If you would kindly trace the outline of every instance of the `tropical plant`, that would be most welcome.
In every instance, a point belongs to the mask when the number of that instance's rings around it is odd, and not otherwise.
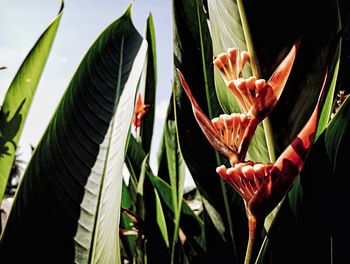
[[[156,41],[152,14],[148,18],[144,39],[136,30],[131,20],[131,7],[117,20],[104,30],[85,55],[24,172],[0,241],[0,261],[6,263],[32,261],[42,263],[216,263],[333,263],[346,261],[346,245],[343,241],[348,227],[341,223],[348,199],[345,181],[350,141],[349,62],[349,5],[346,1],[328,0],[322,3],[293,1],[287,14],[277,1],[262,2],[233,0],[212,1],[198,0],[173,0],[174,66],[174,80],[158,155],[158,169],[149,165],[155,117],[157,72]],[[20,133],[31,101],[55,35],[63,10],[63,3],[58,15],[42,35],[26,58],[9,88],[0,113],[0,187],[8,181]],[[195,190],[185,194],[184,181],[190,175],[195,180]],[[194,199],[201,205],[195,211],[191,206]],[[29,76],[37,81],[26,85]],[[122,171],[125,164],[129,175]]]
[[[117,263],[120,258],[118,232],[122,182],[122,173],[125,145],[129,130],[136,88],[144,63],[147,45],[131,23],[131,5],[124,15],[105,30],[86,54],[70,84],[39,144],[36,148],[24,174],[4,230],[1,237],[0,253],[2,261],[47,261],[58,263],[91,263],[104,262]],[[15,254],[19,249],[24,254]],[[35,236],[37,243],[31,241]]]

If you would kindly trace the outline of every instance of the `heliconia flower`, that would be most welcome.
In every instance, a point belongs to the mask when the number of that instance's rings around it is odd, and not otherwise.
[[[181,72],[177,70],[179,75],[180,81],[191,103],[194,115],[198,123],[204,134],[213,147],[228,159],[232,165],[236,164],[239,160],[239,152],[248,134],[247,131],[249,130],[251,121],[249,116],[242,114],[221,115],[220,117],[214,118],[211,122],[203,112],[196,101],[190,89]]]
[[[217,67],[227,86],[233,93],[242,111],[253,118],[257,118],[259,122],[265,118],[274,108],[284,88],[292,68],[296,55],[299,44],[299,39],[293,46],[289,53],[280,64],[267,82],[263,79],[257,79],[254,75],[246,79],[242,78],[242,71],[244,66],[249,59],[249,54],[246,52],[241,52],[236,49],[229,49],[227,53],[222,53],[213,59],[213,64]]]
[[[246,202],[249,202],[251,198],[255,195],[267,177],[270,171],[274,164],[269,164],[265,165],[261,163],[255,163],[251,161],[247,161],[247,162],[235,164],[232,168],[227,168],[223,165],[217,168],[217,172],[223,180],[224,180],[229,184],[243,197]]]
[[[232,80],[235,80],[239,78],[242,78],[242,72],[245,65],[248,60],[249,62],[249,56],[248,52],[244,51],[241,51],[236,48],[230,48],[227,53],[222,53],[218,55],[219,56],[213,58],[213,62],[220,72],[225,82],[228,83]]]
[[[319,117],[324,100],[326,79],[326,75],[317,104],[310,118],[302,130],[280,156],[274,164],[270,164],[264,165],[260,163],[254,163],[250,161],[237,164],[229,169],[224,166],[217,167],[217,174],[228,183],[242,196],[246,203],[247,214],[249,221],[249,236],[248,249],[251,250],[256,235],[262,226],[267,215],[272,211],[288,192],[292,186],[296,177],[300,172],[304,164],[304,162],[313,144]],[[250,263],[247,259],[245,263]]]
[[[149,104],[144,104],[143,101],[141,93],[138,93],[137,99],[134,112],[133,121],[132,121],[135,128],[137,128],[141,126],[143,118],[150,106]]]
[[[250,142],[258,125],[272,110],[275,106],[280,96],[285,85],[293,65],[295,59],[299,42],[298,40],[289,53],[277,68],[268,82],[262,79],[257,79],[253,76],[246,79],[242,79],[242,71],[249,58],[248,52],[241,52],[237,49],[229,49],[228,53],[223,53],[214,59],[214,64],[219,70],[227,85],[234,94],[243,111],[245,126],[237,127],[237,123],[230,121],[226,123],[227,116],[221,116],[219,119],[215,118],[211,121],[205,115],[194,98],[189,87],[180,71],[178,70],[180,81],[185,91],[191,102],[193,111],[196,119],[204,134],[213,147],[223,155],[227,157],[232,166],[245,158]],[[235,135],[235,133],[239,133],[239,138],[231,139],[230,142],[224,138],[230,135]],[[213,122],[221,125],[215,126]]]

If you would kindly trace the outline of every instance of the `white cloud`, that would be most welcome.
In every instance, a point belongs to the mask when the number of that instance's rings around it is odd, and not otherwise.
[[[67,62],[68,58],[66,57],[61,57],[60,60],[61,63],[63,63]]]

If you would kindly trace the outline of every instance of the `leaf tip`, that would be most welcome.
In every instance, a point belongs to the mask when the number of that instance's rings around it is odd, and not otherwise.
[[[131,3],[130,3],[127,9],[124,14],[124,16],[131,18],[132,8],[133,4]]]
[[[149,12],[148,15],[147,21],[150,22],[154,23],[153,22],[153,16],[151,12]]]
[[[60,8],[58,14],[59,15],[61,15],[63,11],[65,4],[64,5],[64,0],[61,0],[61,3]]]

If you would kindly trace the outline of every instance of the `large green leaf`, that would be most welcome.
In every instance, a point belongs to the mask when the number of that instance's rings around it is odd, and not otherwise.
[[[211,214],[205,218],[208,223],[207,231],[207,260],[220,261],[239,259],[243,259],[247,234],[240,231],[246,228],[244,205],[242,199],[229,187],[221,181],[215,171],[217,166],[223,162],[204,136],[193,115],[191,105],[181,86],[179,79],[175,70],[174,85],[174,94],[176,102],[176,116],[181,152],[199,191],[221,216],[225,230],[225,242],[216,230],[216,224],[209,224],[214,221]],[[180,69],[187,81],[195,98],[199,105],[209,118],[217,116],[222,112],[215,93],[212,55],[211,37],[203,11],[201,1],[173,0],[174,32],[174,63],[176,68]],[[233,221],[233,214],[238,221]],[[233,248],[238,250],[229,250]],[[241,222],[240,215],[243,219]]]
[[[56,111],[27,168],[16,197],[0,243],[0,257],[3,261],[28,262],[79,263],[116,263],[120,262],[118,229],[119,225],[122,182],[122,171],[124,160],[124,151],[133,111],[133,103],[137,85],[144,63],[147,47],[146,43],[133,26],[131,19],[131,5],[124,15],[108,27],[100,36],[89,50],[81,63]]]
[[[147,61],[146,72],[144,100],[144,104],[149,104],[150,106],[143,120],[141,128],[140,133],[142,140],[142,147],[147,154],[150,151],[153,133],[154,118],[155,112],[155,102],[157,77],[156,54],[156,43],[155,36],[153,18],[151,13],[147,19],[146,38],[148,45],[148,57]]]
[[[54,20],[47,28],[40,37],[28,54],[16,74],[8,89],[1,107],[0,116],[0,201],[2,201],[8,179],[15,157],[16,151],[22,130],[38,84],[53,43],[62,14],[64,7],[63,0],[58,15]]]

